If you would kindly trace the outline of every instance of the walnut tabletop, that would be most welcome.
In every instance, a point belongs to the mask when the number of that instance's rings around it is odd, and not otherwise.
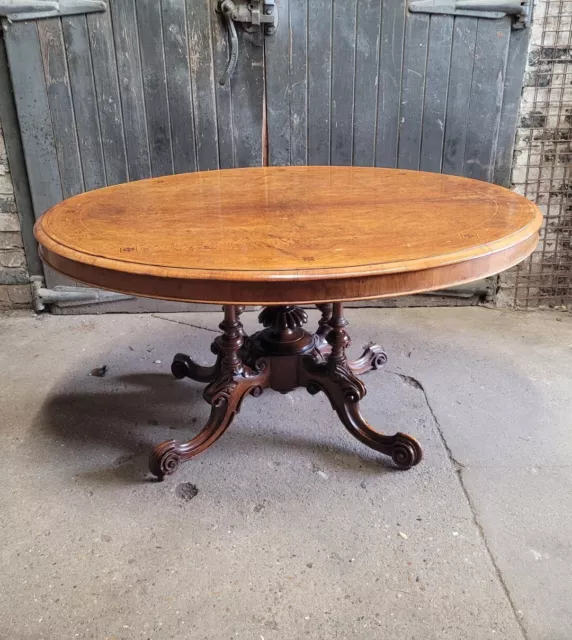
[[[77,280],[116,291],[164,299],[224,304],[221,332],[210,347],[217,360],[210,366],[198,365],[188,354],[176,353],[170,370],[177,379],[189,378],[206,384],[203,397],[211,406],[210,416],[201,431],[187,442],[168,440],[155,447],[150,458],[150,470],[160,479],[175,472],[179,465],[210,447],[228,428],[247,396],[259,397],[267,388],[284,394],[302,386],[311,394],[324,393],[346,429],[363,444],[391,458],[398,469],[410,469],[422,461],[422,448],[413,436],[402,433],[387,435],[374,429],[361,414],[360,403],[367,391],[361,375],[383,366],[388,358],[381,346],[370,344],[355,361],[346,353],[351,343],[343,310],[343,301],[409,294],[478,279],[511,267],[529,255],[537,244],[542,215],[527,199],[500,187],[460,177],[398,170],[343,167],[289,167],[230,170],[172,176],[119,185],[76,196],[53,207],[37,223],[35,229],[43,260],[57,270]],[[265,305],[258,318],[264,329],[248,336],[240,320],[244,303]],[[309,315],[297,303],[316,303],[322,315],[314,332],[304,329]]]
[[[542,217],[535,205],[520,195],[494,185],[460,177],[392,169],[345,167],[280,167],[227,170],[176,175],[118,185],[78,195],[51,208],[34,227],[44,261],[58,271],[77,280],[114,291],[180,301],[232,304],[285,304],[355,300],[407,294],[441,288],[485,277],[515,265],[535,249]]]

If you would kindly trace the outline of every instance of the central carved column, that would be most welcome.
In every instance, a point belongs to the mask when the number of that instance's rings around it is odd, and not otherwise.
[[[308,322],[308,316],[302,308],[291,305],[285,306],[275,306],[265,307],[259,315],[259,322],[266,328],[257,335],[257,339],[261,347],[270,355],[292,355],[304,353],[314,347],[314,336],[303,329],[303,325]]]

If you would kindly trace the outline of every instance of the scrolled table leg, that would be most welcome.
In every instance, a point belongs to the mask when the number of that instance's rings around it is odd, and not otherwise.
[[[260,374],[247,378],[234,378],[224,381],[217,387],[216,394],[212,399],[212,406],[209,418],[200,433],[189,441],[184,443],[173,440],[166,441],[157,446],[151,454],[149,464],[150,470],[159,480],[163,480],[165,476],[174,474],[181,463],[185,462],[210,447],[221,437],[232,422],[245,396],[250,394],[258,398],[266,384],[264,374]]]
[[[387,363],[387,356],[382,348],[378,345],[373,344],[366,347],[362,355],[357,360],[347,362],[349,367],[355,375],[361,375],[372,370],[377,370]]]
[[[345,330],[347,322],[343,316],[343,308],[341,303],[336,303],[330,325],[332,329],[326,338],[333,349],[325,363],[311,357],[303,358],[304,383],[310,393],[314,394],[323,391],[329,399],[333,408],[348,431],[365,445],[381,453],[390,456],[397,467],[401,469],[408,469],[418,464],[422,458],[422,450],[418,442],[411,436],[401,433],[386,435],[373,429],[363,417],[360,410],[359,402],[366,394],[366,388],[345,356],[345,350],[350,341]],[[373,350],[370,357],[375,362]]]
[[[184,444],[171,439],[158,445],[151,454],[149,463],[150,471],[160,480],[176,471],[180,464],[199,454],[215,443],[230,425],[235,415],[239,412],[244,397],[249,394],[258,397],[269,384],[270,366],[264,361],[260,361],[255,371],[242,363],[239,353],[244,341],[241,323],[237,320],[237,308],[229,304],[225,309],[225,317],[220,326],[223,333],[217,340],[217,347],[219,358],[214,375],[204,392],[204,398],[211,406],[211,412],[208,421],[199,434]],[[183,356],[177,362],[186,363],[188,357]]]
[[[215,365],[209,366],[205,366],[195,363],[191,357],[185,354],[179,353],[174,356],[171,368],[171,372],[175,378],[180,379],[189,378],[198,382],[208,383],[214,380],[218,372],[220,363],[218,361]]]

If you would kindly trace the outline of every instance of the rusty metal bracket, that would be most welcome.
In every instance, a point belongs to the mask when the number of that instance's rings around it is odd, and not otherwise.
[[[246,31],[251,32],[259,31],[264,37],[274,35],[278,27],[278,13],[275,0],[220,0],[216,11],[221,14],[225,20],[229,41],[229,59],[226,69],[219,81],[224,86],[230,81],[236,69],[239,52],[239,41],[235,23],[240,23]]]
[[[53,289],[45,289],[43,277],[34,275],[31,279],[33,300],[35,311],[44,311],[47,305],[53,305],[62,308],[105,303],[134,299],[136,297],[108,291],[104,291],[93,288],[68,286],[57,286]]]
[[[509,15],[514,17],[513,29],[521,29],[530,26],[531,16],[531,0],[415,0],[409,3],[409,11],[413,12],[494,19],[499,19]]]
[[[84,14],[106,10],[106,3],[101,0],[0,0],[0,16],[5,17],[11,22],[40,19],[67,15]]]

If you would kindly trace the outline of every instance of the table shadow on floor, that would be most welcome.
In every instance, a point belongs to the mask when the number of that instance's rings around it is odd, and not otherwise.
[[[89,389],[55,390],[46,401],[36,419],[38,427],[57,448],[64,441],[68,455],[85,461],[90,470],[80,471],[75,475],[86,476],[99,483],[120,482],[139,482],[152,480],[147,468],[149,454],[155,445],[167,439],[188,440],[199,432],[208,417],[210,408],[202,397],[204,386],[187,380],[178,382],[168,374],[141,373],[107,378],[101,389],[94,392]],[[358,454],[350,445],[325,443],[317,436],[290,435],[258,423],[254,430],[242,410],[228,430],[205,456],[216,448],[228,455],[251,449],[254,445],[261,451],[281,455],[298,452],[312,455],[323,466],[365,473],[398,472],[389,459],[364,447]],[[330,421],[334,429],[343,437],[348,436],[332,410]],[[103,456],[111,459],[109,464],[93,470],[94,462]],[[264,409],[263,414],[265,420],[273,420],[272,415]],[[327,403],[327,399],[323,396],[319,401]],[[264,395],[276,393],[268,390]]]

